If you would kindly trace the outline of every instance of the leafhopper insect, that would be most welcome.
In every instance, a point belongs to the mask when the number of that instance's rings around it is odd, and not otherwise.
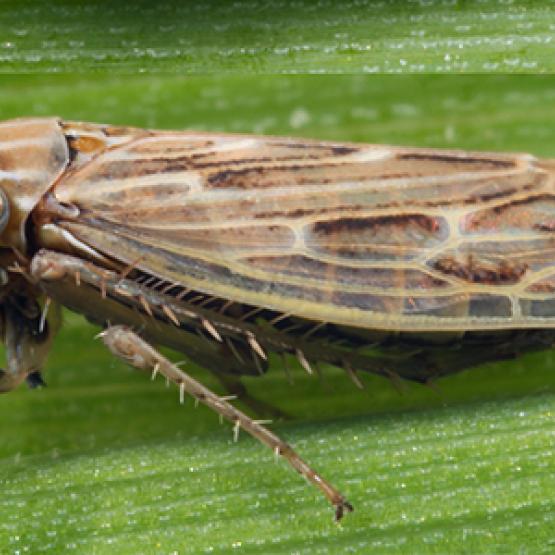
[[[360,387],[359,370],[426,383],[444,375],[485,362],[551,347],[555,337],[555,228],[554,161],[537,159],[530,155],[478,153],[195,132],[152,131],[46,119],[16,119],[0,124],[0,259],[2,333],[7,353],[7,368],[0,373],[0,389],[7,392],[26,380],[30,385],[41,384],[40,372],[58,325],[55,306],[66,306],[104,327],[100,335],[111,351],[134,366],[165,377],[178,385],[180,398],[191,395],[233,423],[236,434],[241,428],[260,440],[320,489],[334,507],[337,520],[352,507],[341,493],[303,461],[289,445],[233,405],[231,396],[261,413],[266,407],[248,396],[239,379],[244,375],[263,375],[268,369],[268,353],[296,358],[309,374],[321,362],[338,366]],[[230,396],[217,396],[161,355],[151,344],[173,347],[218,376]]]

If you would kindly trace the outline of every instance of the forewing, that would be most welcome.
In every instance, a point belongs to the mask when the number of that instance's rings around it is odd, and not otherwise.
[[[551,173],[531,156],[475,153],[305,141],[290,139],[194,133],[155,133],[104,152],[57,184],[54,193],[59,201],[78,206],[81,215],[74,221],[58,221],[58,225],[94,249],[166,280],[211,295],[313,319],[362,327],[402,330],[465,329],[548,326],[555,320],[547,290],[553,290],[549,267],[555,255],[553,239],[555,203]]]

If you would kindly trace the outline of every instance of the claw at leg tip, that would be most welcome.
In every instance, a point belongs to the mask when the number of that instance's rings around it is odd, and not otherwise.
[[[338,522],[341,520],[345,513],[354,512],[354,507],[346,500],[342,500],[335,505],[335,521]]]

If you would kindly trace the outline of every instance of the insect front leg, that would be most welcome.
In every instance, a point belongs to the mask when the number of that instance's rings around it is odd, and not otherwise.
[[[213,336],[198,332],[209,315],[193,314],[192,310],[196,308],[154,289],[140,285],[131,279],[76,257],[42,249],[34,258],[31,264],[31,276],[50,297],[57,299],[64,305],[85,316],[94,323],[104,326],[109,322],[128,325],[134,329],[141,329],[143,336],[155,344],[163,344],[182,352],[191,360],[210,371],[220,382],[227,392],[258,415],[273,418],[288,418],[284,412],[273,406],[250,395],[240,378],[249,362],[253,366],[253,359],[246,356],[251,354],[243,344],[242,357],[239,353],[240,344],[227,337],[224,342],[215,340]]]
[[[152,372],[154,376],[159,373],[178,386],[182,402],[186,393],[207,406],[218,414],[232,423],[236,436],[241,428],[274,451],[276,455],[282,456],[291,466],[322,492],[335,508],[335,518],[339,521],[345,512],[349,512],[353,510],[352,506],[339,491],[316,472],[286,443],[260,423],[252,419],[234,407],[224,398],[217,395],[190,376],[163,356],[149,344],[129,328],[125,326],[111,326],[100,334],[104,342],[111,352],[136,368]]]

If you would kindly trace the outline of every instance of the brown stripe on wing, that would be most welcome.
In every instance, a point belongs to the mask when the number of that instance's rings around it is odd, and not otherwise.
[[[541,190],[547,182],[545,175],[527,172],[527,173],[484,178],[467,175],[457,180],[436,181],[428,184],[425,180],[417,180],[409,186],[405,183],[400,185],[393,181],[384,185],[381,179],[371,180],[366,176],[357,183],[322,183],[322,189],[314,192],[288,189],[284,191],[277,186],[274,195],[253,200],[249,194],[238,195],[230,201],[219,201],[217,196],[210,197],[214,206],[225,220],[237,218],[298,220],[303,219],[317,219],[323,216],[330,217],[365,217],[371,212],[404,211],[417,208],[428,209],[454,208],[474,205],[490,201],[519,196],[533,189]],[[188,206],[184,208],[183,216],[195,222],[203,221],[195,208],[196,199],[192,198]]]
[[[474,241],[462,241],[456,248],[442,251],[427,262],[428,266],[448,276],[453,276],[467,283],[478,283],[492,285],[512,285],[533,279],[534,275],[552,267],[555,256],[555,239],[548,237],[537,237],[528,239],[518,238],[518,236],[504,235],[497,239]]]
[[[247,271],[241,271],[241,266],[231,264],[227,261],[206,260],[200,251],[196,257],[192,252],[178,252],[176,245],[159,245],[145,236],[123,227],[117,228],[108,223],[93,220],[81,223],[65,222],[59,224],[75,236],[101,252],[115,257],[126,263],[133,262],[136,267],[173,283],[214,295],[230,288],[238,293],[237,297],[225,297],[248,303],[255,295],[265,300],[255,304],[282,311],[284,306],[288,307],[287,312],[297,313],[302,316],[307,302],[320,306],[321,313],[326,321],[333,321],[334,309],[356,309],[367,313],[366,327],[370,325],[371,313],[379,314],[393,320],[398,319],[403,315],[431,314],[439,318],[449,318],[453,316],[453,310],[460,311],[469,306],[469,297],[467,293],[435,294],[432,289],[424,296],[409,297],[405,294],[372,293],[361,291],[351,291],[335,287],[333,282],[325,280],[320,283],[303,285],[289,281],[285,274],[274,274],[272,280],[261,279]]]
[[[203,229],[191,229],[184,223],[182,227],[172,228],[159,227],[154,229],[143,226],[133,226],[129,231],[141,237],[154,237],[157,241],[176,246],[180,245],[188,249],[196,249],[201,252],[205,252],[207,257],[219,258],[223,255],[232,258],[235,253],[259,251],[269,251],[278,249],[282,252],[287,252],[293,247],[295,240],[295,233],[288,226],[270,225],[244,226],[227,227],[223,226]]]
[[[133,263],[135,267],[167,281],[211,295],[294,314],[307,318],[376,329],[415,330],[432,329],[485,329],[489,327],[515,327],[515,320],[510,300],[507,296],[480,292],[478,288],[456,288],[447,291],[434,288],[416,295],[377,293],[350,290],[336,286],[334,280],[325,280],[321,283],[300,284],[287,279],[284,274],[274,274],[271,279],[261,279],[253,272],[249,272],[229,259],[207,261],[202,251],[186,251],[178,245],[164,243],[156,237],[151,238],[139,235],[132,229],[118,228],[107,222],[92,220],[86,223],[60,222],[64,229],[101,252],[113,256],[124,264]]]
[[[93,183],[84,175],[78,175],[59,184],[56,190],[57,197],[61,200],[75,203],[83,207],[92,206],[96,209],[120,217],[125,213],[129,221],[146,222],[153,218],[157,204],[163,205],[165,222],[211,223],[217,221],[280,219],[295,221],[321,218],[364,217],[376,212],[401,211],[416,209],[470,208],[485,202],[499,202],[507,198],[520,199],[534,190],[542,191],[548,182],[543,174],[530,172],[484,179],[468,175],[457,180],[446,180],[437,182],[415,181],[401,186],[393,182],[385,186],[383,181],[361,180],[355,183],[332,183],[315,185],[313,189],[275,187],[267,189],[264,196],[253,197],[249,190],[234,190],[232,197],[223,189],[204,193],[197,188],[202,181],[196,171],[188,174],[159,174],[152,176],[146,184],[132,178],[126,182],[109,178]],[[191,183],[195,185],[197,191],[191,195]],[[88,169],[94,173],[95,167]]]
[[[206,147],[194,150],[188,149],[171,159],[175,161],[179,159],[190,164],[195,168],[202,169],[213,167],[219,167],[249,165],[262,163],[267,164],[272,164],[289,161],[307,161],[321,160],[353,154],[360,151],[362,147],[350,147],[322,144],[307,144],[302,147],[297,143],[292,144],[275,142],[270,140],[253,144],[250,148],[239,145],[231,150],[222,150],[220,145],[212,141],[212,149]]]
[[[417,269],[399,267],[395,268],[364,267],[341,264],[336,262],[324,261],[303,255],[260,255],[246,257],[242,261],[256,269],[262,270],[276,276],[291,276],[315,282],[325,282],[333,286],[341,286],[351,288],[361,288],[390,289],[395,288],[420,291],[428,291],[432,289],[445,288],[452,286],[449,282]]]
[[[493,199],[512,198],[525,189],[542,189],[544,174],[536,170],[528,157],[515,157],[510,169],[491,163],[492,157],[446,151],[440,154],[426,150],[364,145],[343,145],[331,143],[295,142],[251,136],[218,136],[185,133],[152,135],[138,139],[123,147],[113,148],[58,185],[56,193],[60,200],[110,212],[116,218],[136,208],[135,203],[142,194],[142,187],[157,183],[161,187],[175,186],[176,193],[149,200],[164,204],[165,220],[177,222],[184,218],[191,222],[205,222],[280,218],[287,219],[310,218],[320,215],[346,217],[350,211],[401,210],[408,206],[432,208],[467,205]],[[145,205],[144,211],[134,213],[137,220],[148,221],[155,210],[149,212]],[[463,161],[465,156],[473,162],[446,164],[448,157]],[[111,197],[115,190],[134,190],[138,192]],[[253,198],[250,190],[264,191],[264,197]],[[283,163],[282,157],[298,159],[298,163]],[[195,186],[194,194],[189,194],[191,182]],[[511,156],[500,156],[500,160],[508,160]]]
[[[243,178],[249,175],[259,175],[310,170],[340,166],[337,162],[326,162],[319,159],[311,165],[301,160],[296,156],[285,157],[267,156],[254,157],[251,152],[242,152],[238,151],[226,158],[218,155],[214,161],[200,161],[193,155],[182,155],[174,157],[151,157],[143,159],[122,160],[108,160],[98,167],[91,181],[101,181],[105,179],[123,179],[148,175],[182,172],[193,170],[204,170],[198,173],[203,176],[208,187],[226,186],[222,182],[233,179],[238,179],[234,187],[247,188]],[[279,164],[282,162],[293,162],[288,165]],[[270,186],[260,184],[257,186]],[[357,168],[352,168],[355,173]]]
[[[287,165],[273,164],[267,168],[263,165],[236,169],[224,167],[206,177],[208,187],[259,188],[286,185],[286,177],[282,174],[287,172],[296,184],[331,183],[342,181],[387,180],[411,177],[418,178],[470,172],[478,174],[501,170],[513,171],[527,167],[530,161],[527,157],[520,159],[507,155],[494,158],[483,155],[472,155],[462,152],[448,152],[442,153],[416,149],[409,151],[394,147],[362,146],[357,149],[350,147],[343,149],[334,148],[334,154],[342,153],[340,157],[320,156],[315,164],[303,163],[302,168],[295,164]],[[273,146],[270,142],[267,149],[269,154],[273,153]],[[294,175],[302,169],[302,175]]]
[[[304,228],[306,245],[312,252],[362,260],[406,259],[421,254],[427,249],[440,246],[449,236],[449,226],[445,218],[438,216],[430,216],[419,213],[410,213],[394,215],[320,220]]]
[[[135,267],[171,282],[209,293],[213,290],[215,295],[221,286],[237,287],[248,297],[250,293],[266,293],[271,290],[273,294],[280,295],[286,298],[318,302],[325,302],[329,295],[325,282],[322,289],[311,286],[306,287],[277,280],[271,282],[248,275],[248,272],[241,272],[227,259],[221,257],[216,250],[206,254],[202,249],[196,252],[182,244],[166,241],[145,231],[114,224],[97,219],[91,219],[78,222],[59,222],[59,226],[66,230],[83,242],[104,253],[128,264],[133,263]]]
[[[508,155],[502,158],[500,154],[493,157],[488,157],[488,155],[473,156],[463,152],[456,154],[446,154],[439,152],[406,152],[398,155],[399,160],[404,160],[446,163],[451,167],[456,168],[460,166],[468,171],[470,165],[472,171],[486,171],[499,168],[517,168],[517,163],[514,158]]]
[[[504,232],[519,233],[529,233],[534,230],[549,232],[555,222],[555,194],[545,193],[536,195],[530,194],[522,198],[502,203],[490,208],[476,210],[465,216],[461,223],[461,232],[471,235],[490,233],[500,233]]]
[[[189,152],[194,152],[200,149],[208,149],[213,148],[216,143],[214,139],[194,137],[196,136],[190,136],[186,133],[182,133],[177,136],[172,134],[167,136],[158,134],[148,139],[138,141],[129,146],[127,150],[128,154],[139,154],[143,158],[147,158],[153,156],[158,156],[162,153],[167,157],[179,156],[184,153]]]

